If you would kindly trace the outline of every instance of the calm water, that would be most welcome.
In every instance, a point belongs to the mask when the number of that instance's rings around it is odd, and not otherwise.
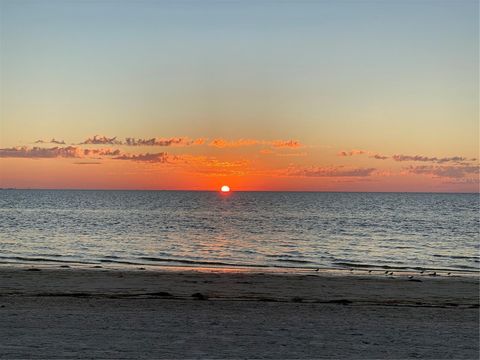
[[[480,200],[478,194],[409,194],[387,193],[303,193],[241,192],[224,195],[215,192],[107,191],[72,191],[0,190],[0,262],[48,261],[94,263],[116,262],[154,265],[205,264],[286,267],[350,267],[354,266],[443,269],[479,271],[480,225]]]

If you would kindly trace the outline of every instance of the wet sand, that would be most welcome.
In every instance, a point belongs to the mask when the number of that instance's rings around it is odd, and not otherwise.
[[[479,353],[479,277],[414,275],[413,282],[406,273],[392,275],[342,272],[266,273],[243,272],[236,269],[186,269],[182,271],[136,270],[43,267],[39,270],[10,266],[0,266],[0,358],[276,358],[393,358],[476,359]]]

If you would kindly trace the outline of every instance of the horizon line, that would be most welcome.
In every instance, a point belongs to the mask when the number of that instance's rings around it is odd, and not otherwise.
[[[398,193],[427,194],[480,194],[480,188],[479,191],[473,192],[439,191],[346,191],[324,190],[231,190],[230,193],[243,192],[261,192],[284,193],[290,192],[305,193]],[[0,191],[13,191],[17,190],[26,191],[140,191],[163,192],[221,192],[220,190],[190,189],[121,189],[83,188],[24,188],[4,187],[0,187]]]

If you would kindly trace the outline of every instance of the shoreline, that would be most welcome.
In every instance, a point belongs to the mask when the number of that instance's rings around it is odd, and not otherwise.
[[[5,266],[3,263],[0,267],[0,296],[74,296],[97,297],[122,296],[129,297],[153,296],[157,293],[165,293],[169,299],[188,299],[193,293],[200,293],[212,300],[255,300],[325,302],[340,300],[346,303],[402,305],[465,306],[478,307],[480,285],[479,278],[475,276],[446,275],[425,273],[398,272],[394,273],[338,270],[326,270],[297,272],[278,269],[253,271],[240,268],[214,267],[143,267],[132,269],[120,267],[84,266],[80,267],[50,266]]]
[[[216,271],[220,272],[225,271],[235,271],[255,274],[261,272],[271,273],[306,274],[313,272],[343,275],[384,275],[392,272],[397,275],[416,276],[438,276],[453,277],[458,276],[467,277],[480,278],[480,268],[477,270],[423,267],[396,267],[387,265],[382,266],[342,263],[345,265],[340,267],[301,266],[287,266],[227,264],[211,262],[200,262],[177,260],[170,260],[153,264],[151,263],[137,263],[126,261],[107,260],[96,262],[84,262],[43,259],[37,259],[27,260],[25,257],[24,261],[0,261],[0,268],[26,268],[26,267],[51,269],[60,268],[85,269],[96,269],[100,268],[107,269],[129,271],[134,271],[140,269],[154,271]]]

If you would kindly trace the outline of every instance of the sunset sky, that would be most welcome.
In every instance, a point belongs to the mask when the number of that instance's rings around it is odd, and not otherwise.
[[[384,191],[422,191],[479,192],[479,3],[473,0],[433,1],[144,1],[0,0],[0,187],[35,188],[218,190],[225,183],[235,190]]]

